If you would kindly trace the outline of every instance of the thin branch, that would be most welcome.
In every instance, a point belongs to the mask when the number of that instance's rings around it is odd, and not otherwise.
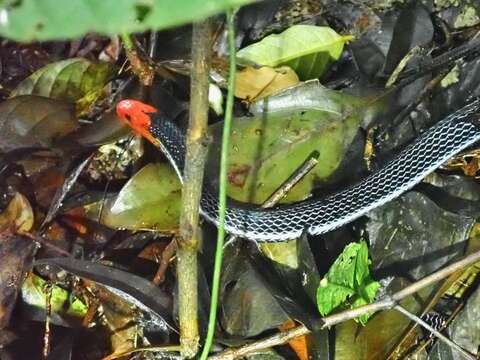
[[[477,360],[477,358],[462,348],[457,344],[436,330],[427,323],[417,316],[413,314],[401,306],[397,305],[393,308],[400,312],[416,323],[420,325],[429,331],[436,336],[439,340],[444,342],[448,346],[461,354],[465,359],[470,360]]]
[[[266,200],[262,206],[264,208],[270,208],[276,205],[282,198],[286,196],[291,189],[306,175],[318,164],[318,160],[319,154],[316,150],[309,155],[307,159],[287,180]]]
[[[214,270],[212,282],[212,289],[210,309],[207,334],[204,347],[200,359],[205,360],[208,356],[209,352],[212,345],[215,331],[218,300],[220,285],[220,279],[223,256],[223,248],[225,232],[224,228],[226,212],[226,202],[228,154],[229,144],[229,139],[233,109],[236,71],[236,56],[234,23],[235,13],[232,9],[227,11],[227,23],[229,56],[229,66],[228,89],[222,138],[219,183],[219,222],[215,258]]]
[[[193,66],[191,76],[191,93],[189,125],[186,140],[187,149],[185,161],[184,178],[184,184],[182,194],[182,210],[180,216],[180,235],[178,239],[177,262],[177,274],[179,293],[178,305],[179,309],[180,337],[181,353],[183,357],[191,358],[196,355],[199,345],[199,338],[197,312],[198,306],[197,299],[198,295],[197,274],[197,252],[199,241],[199,205],[201,197],[205,163],[207,154],[208,98],[209,78],[211,55],[211,25],[209,20],[193,24],[192,47],[192,56]]]
[[[164,280],[166,271],[170,263],[170,261],[174,256],[177,249],[177,243],[174,238],[165,248],[162,253],[160,259],[160,263],[156,273],[152,281],[153,283],[157,285],[161,284]]]
[[[319,329],[324,329],[368,313],[374,313],[382,310],[391,309],[401,300],[436,282],[445,278],[455,272],[465,268],[475,263],[480,260],[480,250],[456,262],[408,286],[389,297],[385,298],[374,303],[353,309],[347,310],[322,318]],[[217,360],[230,360],[247,355],[249,353],[284,344],[297,337],[309,334],[311,331],[302,325],[285,332],[279,333],[236,349],[235,348],[229,349],[210,358]]]

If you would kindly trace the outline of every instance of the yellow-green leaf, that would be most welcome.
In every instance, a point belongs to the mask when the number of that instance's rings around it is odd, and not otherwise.
[[[254,63],[265,66],[276,67],[282,65],[287,65],[294,69],[299,76],[301,80],[306,80],[320,77],[325,71],[328,65],[339,58],[343,50],[344,44],[353,38],[352,36],[342,36],[329,27],[325,27],[309,25],[296,25],[291,27],[279,34],[273,34],[266,37],[259,42],[250,45],[242,49],[237,52],[237,58],[246,63]]]
[[[175,231],[178,227],[178,222],[180,211],[181,185],[172,167],[165,163],[160,164],[148,164],[138,172],[130,179],[110,205],[104,211],[102,219],[103,223],[110,227],[119,228],[124,228],[132,230],[140,230],[145,229],[169,232]]]
[[[50,302],[52,311],[60,315],[65,315],[75,317],[84,317],[88,309],[86,305],[82,301],[75,297],[71,298],[68,292],[58,286],[52,286],[52,294]],[[31,306],[46,309],[46,281],[39,277],[31,273],[24,282],[22,286],[22,300]]]
[[[12,92],[12,96],[25,95],[37,95],[65,101],[77,104],[81,111],[85,109],[97,99],[105,85],[111,78],[113,74],[113,69],[111,64],[99,62],[95,63],[83,58],[74,58],[49,64],[41,68],[20,83]]]

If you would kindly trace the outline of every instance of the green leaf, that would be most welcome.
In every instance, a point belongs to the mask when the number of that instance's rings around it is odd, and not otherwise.
[[[143,229],[171,232],[175,231],[178,227],[178,222],[180,211],[181,185],[174,171],[169,164],[164,163],[160,164],[152,164],[147,165],[139,171],[130,179],[110,205],[104,211],[102,218],[102,222],[106,225],[115,228],[123,228],[133,230],[145,230]]]
[[[58,286],[52,286],[52,294],[50,302],[52,311],[60,315],[66,315],[80,318],[86,315],[88,308],[82,301],[75,297],[71,298],[68,292]],[[46,281],[34,274],[29,274],[22,286],[22,300],[27,304],[44,309],[46,308]]]
[[[12,92],[12,96],[25,95],[37,95],[79,104],[80,109],[87,108],[96,101],[105,85],[111,78],[113,74],[113,69],[111,64],[99,62],[100,63],[93,63],[86,59],[80,58],[74,58],[49,64],[38,70],[20,83]]]
[[[347,287],[333,283],[325,282],[324,286],[320,285],[317,292],[317,303],[319,307],[320,314],[324,316],[328,314],[340,305],[346,302],[347,299],[355,294],[353,290]],[[320,287],[322,289],[320,292]]]
[[[263,99],[260,104],[269,104],[266,112],[259,112],[255,104],[254,116],[238,119],[233,121],[230,142],[228,177],[229,181],[228,196],[239,201],[260,204],[276,190],[305,160],[314,149],[319,152],[318,165],[292,189],[282,202],[301,201],[310,195],[312,188],[328,178],[337,168],[356,133],[361,119],[363,101],[358,98],[327,89],[317,83],[301,85],[283,93]],[[210,148],[207,171],[210,180],[214,183],[217,179],[217,167],[220,150],[221,122],[210,127],[214,137],[214,141]],[[296,102],[286,100],[294,98]]]
[[[348,245],[336,260],[325,277],[320,283],[317,290],[317,305],[322,316],[325,316],[335,309],[342,305],[346,305],[346,301],[350,301],[350,308],[354,308],[372,303],[380,286],[380,284],[371,278],[369,270],[368,248],[365,240],[358,243],[353,243]],[[366,314],[356,319],[364,326],[371,314]]]
[[[23,0],[18,5],[9,7],[5,4],[1,5],[0,11],[8,11],[3,16],[4,20],[0,22],[0,35],[22,41],[60,39],[81,37],[90,31],[105,34],[141,32],[150,29],[162,29],[202,19],[225,10],[229,8],[246,4],[254,0],[151,0],[147,1],[133,0],[70,0],[66,1],[50,0]]]
[[[279,34],[273,34],[266,37],[259,42],[250,45],[242,49],[237,52],[237,58],[241,61],[249,63],[254,63],[266,66],[275,67],[282,65],[287,65],[294,69],[302,80],[306,80],[320,77],[325,71],[330,63],[338,59],[342,53],[344,44],[353,38],[352,36],[341,36],[332,29],[328,27],[324,27],[309,25],[296,25],[291,27]]]

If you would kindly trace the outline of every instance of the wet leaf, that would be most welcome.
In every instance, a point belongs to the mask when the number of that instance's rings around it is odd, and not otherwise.
[[[50,207],[40,227],[43,228],[52,221],[57,214],[61,207],[65,198],[77,181],[79,176],[92,159],[93,155],[90,155],[77,166],[68,173],[62,186],[57,189],[55,195],[51,201]]]
[[[419,3],[412,3],[404,9],[403,9],[396,22],[393,33],[393,37],[390,46],[384,65],[384,72],[389,75],[402,59],[410,50],[416,46],[424,46],[432,40],[433,34],[433,26],[429,12],[423,4]]]
[[[20,95],[35,95],[47,97],[77,104],[77,109],[81,112],[86,109],[96,101],[105,85],[111,78],[113,74],[113,70],[111,64],[101,62],[95,63],[83,58],[73,58],[49,64],[36,71],[31,75],[20,83],[13,91],[11,95],[12,97]]]
[[[477,288],[469,298],[461,313],[457,316],[449,326],[447,332],[449,338],[464,349],[473,354],[478,353],[478,345],[480,342],[480,310],[479,306],[480,302],[480,288]],[[437,342],[432,350],[432,359],[451,360],[458,358],[458,353],[449,346],[444,344],[443,342]]]
[[[27,232],[31,229],[34,223],[34,217],[33,210],[27,198],[21,194],[17,192],[12,199],[5,210],[0,214],[0,231],[4,231],[8,229],[18,233]]]
[[[246,68],[236,73],[236,81],[235,96],[242,99],[247,99],[251,101],[257,100],[263,98],[281,90],[299,83],[298,75],[290,68],[285,66],[275,69],[265,66],[258,68],[247,66]]]
[[[9,324],[11,313],[15,305],[16,299],[25,275],[30,269],[31,263],[33,258],[35,246],[32,240],[21,236],[12,234],[8,232],[0,233],[0,323],[0,330]]]
[[[426,196],[418,192],[410,191],[397,199],[369,212],[367,227],[370,243],[370,253],[378,276],[382,277],[386,274],[391,275],[407,275],[415,279],[419,279],[437,270],[457,256],[463,254],[465,242],[475,222],[474,218],[445,210]],[[451,202],[456,198],[452,197]]]
[[[230,138],[230,145],[228,175],[228,195],[239,201],[261,204],[269,196],[302,164],[313,151],[319,151],[318,165],[294,187],[283,201],[287,202],[303,200],[310,195],[312,188],[328,178],[337,168],[357,132],[362,115],[361,99],[313,85],[301,85],[297,88],[288,89],[276,95],[264,99],[253,105],[253,117],[235,119]],[[212,183],[216,184],[217,160],[220,152],[219,139],[221,138],[222,124],[218,123],[210,127],[215,140],[211,147],[207,171]],[[264,103],[265,112],[259,112]]]
[[[341,360],[382,359],[387,359],[393,344],[401,339],[402,335],[411,321],[403,315],[394,310],[386,310],[377,313],[370,319],[365,327],[360,327],[354,320],[341,323],[335,327],[335,360]],[[420,304],[412,297],[402,300],[401,305],[416,314],[420,309]],[[411,283],[398,279],[393,282],[387,289],[387,293],[395,293]]]
[[[118,294],[144,311],[152,312],[162,318],[169,327],[174,328],[171,324],[170,308],[171,304],[170,297],[153,283],[141,277],[116,268],[97,263],[69,258],[49,258],[36,261],[35,265],[50,265],[57,266],[77,276],[91,280],[97,283],[108,287],[110,291]]]
[[[51,310],[59,315],[81,318],[85,315],[88,309],[86,305],[82,301],[75,297],[73,297],[65,290],[58,286],[53,286],[51,292],[51,298],[50,302],[51,306]],[[22,299],[26,304],[43,309],[46,309],[46,290],[47,282],[31,272],[22,285]]]
[[[268,329],[271,329],[279,326],[286,322],[289,318],[285,311],[265,284],[262,275],[269,276],[265,274],[260,275],[256,268],[252,265],[248,256],[239,248],[233,249],[231,246],[225,253],[225,264],[222,274],[221,296],[223,309],[221,321],[224,328],[229,334],[239,336],[247,337],[256,335]]]
[[[320,312],[323,316],[328,314],[336,308],[344,304],[348,299],[353,300],[350,305],[352,309],[373,302],[377,291],[380,287],[380,284],[371,278],[369,269],[368,248],[365,240],[358,243],[353,243],[347,246],[331,267],[326,276],[320,282],[317,292],[317,304]],[[366,314],[357,319],[362,325],[365,325],[370,315]]]
[[[123,228],[134,230],[145,229],[152,229],[169,232],[174,231],[178,228],[178,221],[180,209],[181,185],[173,169],[167,164],[149,164],[135,174],[123,188],[118,195],[104,211],[103,221],[107,226]]]
[[[77,123],[72,106],[64,102],[43,97],[26,95],[12,98],[0,103],[0,150],[4,151],[8,151],[20,148],[40,146],[46,147],[50,147],[56,139],[69,133],[76,128]]]
[[[325,71],[330,63],[338,59],[342,53],[344,44],[348,41],[352,39],[352,36],[342,36],[338,34],[332,29],[328,27],[324,27],[308,25],[294,25],[281,33],[269,35],[259,42],[253,44],[242,49],[237,52],[237,57],[240,61],[253,63],[266,66],[275,67],[282,65],[287,65],[297,72],[301,80],[306,80],[320,77]]]
[[[128,33],[141,32],[150,29],[162,29],[202,19],[230,8],[251,2],[254,0],[183,0],[173,1],[156,0],[139,2],[138,0],[107,0],[92,2],[88,0],[70,0],[59,5],[58,0],[44,0],[40,2],[33,0],[26,0],[8,9],[5,15],[8,20],[1,23],[0,32],[3,36],[26,42],[34,40],[62,39],[79,37],[89,32],[95,32],[109,35],[113,33]],[[7,4],[2,4],[3,12]]]

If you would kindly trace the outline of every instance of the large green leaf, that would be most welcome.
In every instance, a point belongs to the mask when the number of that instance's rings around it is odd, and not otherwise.
[[[223,11],[230,7],[238,6],[254,1],[252,0],[102,0],[70,0],[66,1],[52,0],[22,0],[15,6],[9,7],[5,4],[0,4],[0,11],[5,11],[0,19],[0,35],[22,41],[27,41],[72,38],[79,37],[88,32],[96,32],[105,34],[141,32],[150,29],[162,29],[198,20]]]
[[[356,133],[362,116],[361,108],[363,101],[358,98],[327,89],[316,82],[310,82],[285,91],[261,101],[261,106],[253,106],[254,116],[234,120],[231,130],[228,175],[229,182],[228,195],[238,201],[261,204],[302,164],[312,151],[319,151],[318,165],[290,191],[284,202],[300,201],[309,196],[313,188],[326,179],[336,170]],[[216,124],[210,127],[215,140],[211,147],[207,172],[213,183],[216,181],[222,124]],[[262,107],[268,111],[263,113],[258,110]]]
[[[100,63],[93,63],[86,59],[80,58],[73,58],[49,64],[38,70],[20,83],[12,92],[12,96],[25,95],[37,95],[79,104],[81,109],[87,107],[97,99],[100,92],[113,74],[113,69],[111,64],[99,62]]]
[[[237,52],[237,56],[240,61],[251,62],[266,66],[276,67],[282,65],[287,65],[294,69],[302,80],[306,80],[320,77],[325,71],[328,65],[333,61],[338,59],[342,53],[345,42],[351,40],[353,36],[341,36],[332,29],[328,27],[324,27],[309,25],[296,25],[289,28],[282,33],[269,35],[259,42],[253,44],[242,49]]]

